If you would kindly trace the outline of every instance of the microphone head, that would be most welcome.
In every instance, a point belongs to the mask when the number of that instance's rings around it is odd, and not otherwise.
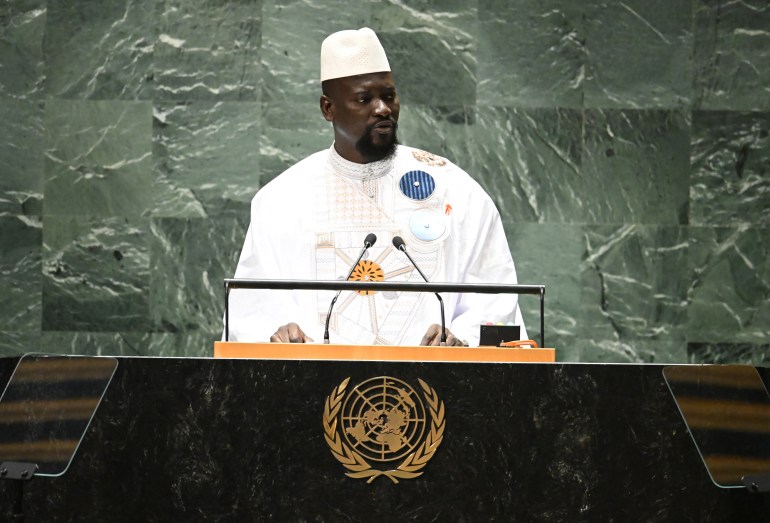
[[[392,240],[392,242],[393,246],[399,250],[405,251],[405,243],[403,239],[399,236],[394,236]]]
[[[375,244],[377,239],[375,234],[373,233],[369,233],[366,237],[364,241],[364,244],[367,249]]]

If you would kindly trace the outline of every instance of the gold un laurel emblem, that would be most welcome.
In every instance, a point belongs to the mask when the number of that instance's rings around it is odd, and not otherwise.
[[[410,479],[418,477],[442,441],[445,427],[444,404],[439,399],[434,389],[422,380],[418,379],[424,399],[406,382],[392,377],[382,376],[369,379],[346,391],[350,378],[343,380],[326,399],[323,416],[325,438],[334,456],[348,471],[347,476],[358,479],[368,478],[367,483],[371,483],[377,477],[384,476],[396,483],[401,479]]]

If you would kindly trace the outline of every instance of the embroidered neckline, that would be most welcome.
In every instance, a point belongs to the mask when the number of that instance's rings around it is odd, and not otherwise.
[[[341,156],[331,144],[328,160],[328,165],[332,173],[342,177],[363,182],[371,181],[382,177],[390,173],[394,169],[396,152],[379,161],[362,164],[349,161]]]

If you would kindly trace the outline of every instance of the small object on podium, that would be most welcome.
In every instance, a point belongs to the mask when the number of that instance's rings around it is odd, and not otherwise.
[[[535,349],[540,348],[535,340],[527,339],[529,340],[522,340],[510,341],[501,343],[500,347],[507,348],[528,348]]]
[[[520,326],[516,325],[495,325],[488,324],[480,326],[480,331],[479,346],[492,346],[496,347],[503,346],[505,342],[518,341],[520,338]]]

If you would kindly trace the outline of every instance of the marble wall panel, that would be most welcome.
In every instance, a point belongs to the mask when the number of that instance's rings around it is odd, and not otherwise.
[[[43,40],[47,9],[47,2],[43,0],[17,0],[10,2],[4,2],[0,7],[0,73],[0,100],[7,98],[19,99],[40,98],[43,92],[44,72]]]
[[[675,225],[688,223],[690,115],[685,111],[629,110],[587,110],[585,125],[585,140],[580,198],[583,203],[582,220],[587,223],[630,223]]]
[[[0,216],[0,237],[2,244],[0,251],[0,334],[0,354],[19,354],[38,349],[37,343],[41,328],[41,250],[43,229],[41,220],[37,217],[17,216]]]
[[[586,191],[587,181],[581,170],[582,152],[583,112],[570,109],[524,109],[480,107],[475,125],[470,128],[474,139],[469,143],[470,169],[485,189],[494,199],[504,221],[573,223],[582,221],[587,199],[600,197],[602,202],[607,196]]]
[[[505,230],[516,267],[518,279],[521,283],[545,285],[545,344],[550,347],[558,347],[558,361],[579,361],[579,348],[576,343],[585,333],[582,327],[580,312],[586,305],[582,297],[581,276],[578,270],[564,270],[565,267],[579,267],[585,249],[582,227],[578,225],[505,222]],[[538,296],[521,296],[520,304],[528,336],[540,342],[540,306]]]
[[[356,2],[356,8],[352,9],[349,0],[331,0],[320,2],[311,2],[300,0],[264,0],[263,17],[270,22],[264,24],[260,56],[261,60],[262,98],[265,102],[276,102],[282,105],[316,103],[320,95],[320,44],[326,36],[338,30],[371,26],[369,14],[371,1]]]
[[[681,341],[654,340],[639,340],[627,341],[592,338],[591,331],[575,341],[570,347],[570,357],[574,357],[576,361],[587,363],[657,363],[664,364],[685,363],[689,362],[686,344]],[[562,360],[562,354],[564,350],[560,347],[557,351],[557,359]]]
[[[150,268],[148,246],[149,224],[146,219],[64,217],[58,216],[45,218],[43,237],[43,313],[42,324],[43,330],[98,331],[149,331],[149,290]]]
[[[238,218],[225,217],[204,219],[157,218],[152,220],[150,250],[150,310],[153,331],[176,334],[197,333],[209,339],[219,339],[222,332],[222,318],[224,311],[224,298],[223,279],[232,276],[238,259],[248,224],[248,214]]]
[[[423,105],[402,104],[399,120],[398,137],[401,143],[445,157],[465,170],[478,181],[482,180],[481,176],[472,169],[472,159],[469,145],[474,141],[473,126],[476,120],[476,110],[467,106],[459,106],[455,107]]]
[[[152,165],[151,105],[147,102],[52,100],[46,104],[46,151],[45,214],[50,215],[108,216],[138,216],[147,214],[157,207],[155,203],[163,194],[156,185]]]
[[[642,111],[480,108],[471,151],[472,171],[483,177],[482,186],[497,198],[498,206],[505,220],[578,223],[686,223],[688,206],[689,126],[687,114],[679,111]]]
[[[118,0],[107,2],[83,2],[69,0],[65,1],[49,1],[45,43],[46,67],[46,92],[49,97],[71,99],[98,99],[102,100],[121,99],[150,99],[153,87],[152,62],[157,39],[155,24],[158,13],[158,0]]]
[[[702,364],[737,364],[770,367],[770,344],[713,343],[689,343],[687,347],[688,359],[689,363]]]
[[[477,4],[475,0],[464,2],[428,2],[418,1],[392,1],[376,3],[372,9],[372,27],[377,33],[385,50],[403,103],[448,106],[474,106],[476,102],[476,56],[475,51],[477,16]]]
[[[149,339],[153,335],[133,332],[125,333],[104,332],[60,331],[51,330],[43,333],[41,344],[48,353],[97,356],[153,356],[142,349],[149,345]]]
[[[626,2],[566,2],[562,0],[505,2],[498,0],[482,0],[480,6],[478,102],[519,107],[671,108],[687,106],[691,98],[692,36],[692,4],[688,2],[652,3],[641,0]]]
[[[317,87],[316,100],[311,102],[266,102],[262,108],[262,135],[259,142],[259,151],[260,173],[259,185],[254,185],[248,194],[250,199],[262,185],[263,186],[286,169],[312,153],[329,148],[334,140],[332,125],[323,119],[317,98],[320,97],[320,87]]]
[[[751,111],[749,110],[770,110],[770,47],[767,42],[770,37],[770,6],[766,0],[746,0],[738,2],[730,0],[695,0],[694,85],[694,107],[698,109]]]
[[[587,57],[585,45],[585,22],[582,3],[565,0],[519,0],[512,2],[505,0],[479,0],[478,61],[477,99],[480,106],[542,107],[581,107],[583,103],[583,87]]]
[[[690,104],[692,90],[693,6],[691,1],[653,2],[646,0],[626,0],[615,2],[584,2],[585,32],[585,44],[587,58],[584,87],[585,107],[614,108],[679,108]]]
[[[684,342],[687,313],[688,269],[688,236],[686,228],[636,225],[585,226],[585,249],[581,267],[582,302],[580,309],[580,319],[583,336],[601,342],[622,342],[633,346],[636,340]]]
[[[242,0],[225,2],[206,0],[158,0],[160,11],[157,16],[158,38],[153,59],[153,80],[155,87],[155,98],[163,100],[227,100],[258,101],[261,90],[260,71],[260,52],[262,33],[262,0]]]
[[[243,215],[248,213],[249,202],[259,184],[261,110],[258,102],[158,102],[153,109],[153,160],[157,183],[169,187],[164,193],[165,199],[156,203],[156,208],[149,212],[153,217],[203,217],[227,214]]]
[[[138,356],[161,357],[211,357],[213,353],[213,341],[211,337],[199,332],[173,334],[169,333],[107,332],[66,331],[45,331],[39,343],[42,352],[61,354],[105,356]]]
[[[693,115],[691,161],[692,165],[690,195],[692,224],[720,226],[747,223],[766,226],[770,224],[770,113],[751,113],[720,111],[695,111]]]
[[[687,297],[689,303],[687,325],[688,340],[692,342],[734,342],[766,344],[770,331],[770,228],[745,225],[733,227],[712,228],[708,227],[692,227],[691,232],[689,267],[691,274],[691,282]]]
[[[43,211],[43,135],[44,131],[43,120],[43,102],[35,100],[13,99],[0,99],[0,183],[0,215],[41,215]]]

